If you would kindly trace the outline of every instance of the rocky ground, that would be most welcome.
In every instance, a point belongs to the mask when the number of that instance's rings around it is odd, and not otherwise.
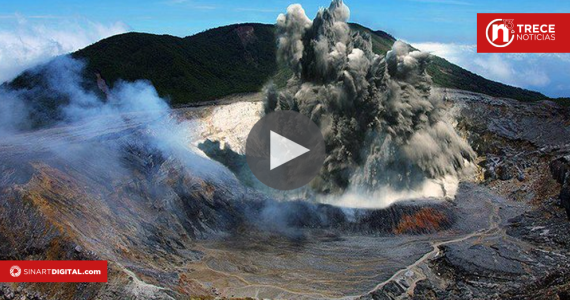
[[[155,126],[146,126],[156,120],[134,114],[122,116],[122,122],[108,122],[104,119],[89,120],[73,127],[61,127],[13,136],[0,142],[0,195],[2,200],[0,208],[0,259],[22,260],[99,259],[109,260],[109,284],[2,284],[2,298],[88,299],[99,298],[182,299],[189,296],[212,297],[218,295],[254,295],[289,298],[294,295],[321,294],[332,285],[337,288],[327,296],[342,295],[342,291],[356,293],[372,285],[388,273],[371,273],[366,283],[362,279],[372,260],[377,269],[386,266],[385,260],[396,261],[389,268],[396,271],[407,258],[397,251],[375,260],[369,251],[390,243],[407,247],[407,237],[380,240],[372,237],[397,233],[433,233],[450,227],[455,217],[450,204],[434,202],[418,205],[412,202],[377,211],[353,210],[349,216],[340,208],[303,201],[277,202],[241,185],[233,174],[219,164],[194,151],[191,144],[182,154],[168,151],[153,138]],[[204,131],[205,137],[220,136],[220,130],[233,137],[228,143],[238,140],[243,129],[232,119],[216,117],[231,113],[225,107],[183,108],[173,116],[161,116],[167,119],[172,117],[209,120],[201,123],[191,122],[184,126],[194,126],[192,133]],[[311,276],[315,281],[322,280],[338,269],[353,272],[343,276],[352,283],[344,286],[330,282],[312,290],[304,278]],[[240,102],[229,108],[235,113],[251,114],[248,105]],[[328,253],[325,258],[331,261],[326,267],[316,268],[315,260],[324,260],[320,253]],[[408,251],[419,255],[425,248],[425,240]],[[355,256],[342,265],[334,259],[346,259],[353,254],[345,249],[353,249]],[[284,259],[277,264],[273,255],[281,255]],[[256,258],[249,267],[245,262],[252,258]]]
[[[459,91],[439,90],[458,119],[457,126],[478,153],[481,178],[462,183],[454,202],[420,200],[401,203],[384,210],[350,210],[302,201],[279,203],[243,186],[231,172],[202,155],[190,155],[188,161],[149,146],[147,118],[129,115],[128,122],[108,125],[104,130],[91,131],[90,127],[59,128],[21,135],[0,143],[0,259],[105,259],[110,261],[109,284],[0,284],[0,299],[185,299],[189,297],[334,298],[341,297],[383,299],[401,298],[436,299],[567,299],[570,286],[570,225],[564,207],[568,208],[570,119],[568,111],[548,102],[529,104]],[[259,95],[252,95],[253,102],[232,98],[206,106],[179,108],[173,117],[193,120],[193,143],[220,150],[222,143],[235,151],[217,153],[217,158],[243,154],[243,142],[260,109]],[[220,142],[204,143],[205,138]]]
[[[479,94],[448,90],[442,92],[459,117],[458,126],[479,155],[479,163],[484,173],[481,186],[487,188],[498,196],[492,201],[496,212],[491,216],[493,220],[486,229],[452,240],[432,243],[433,251],[384,282],[363,298],[388,299],[568,299],[570,288],[570,215],[564,210],[568,205],[567,195],[568,177],[568,154],[570,150],[570,116],[569,111],[549,102],[526,104],[507,99],[498,99]]]

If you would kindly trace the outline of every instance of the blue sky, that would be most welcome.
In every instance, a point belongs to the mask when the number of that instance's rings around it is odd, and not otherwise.
[[[18,13],[30,17],[42,17],[44,22],[54,21],[58,18],[85,17],[91,20],[105,23],[120,21],[126,23],[136,31],[184,36],[217,26],[240,22],[251,22],[274,23],[278,13],[284,12],[290,3],[301,3],[309,16],[313,17],[320,7],[329,5],[327,0],[292,1],[286,0],[213,1],[195,0],[158,0],[136,1],[132,0],[120,1],[105,0],[69,1],[44,1],[30,0],[8,1],[2,0],[0,6],[0,18]],[[347,0],[345,3],[351,8],[351,20],[376,29],[382,29],[407,40],[431,40],[440,42],[475,43],[476,13],[487,12],[570,12],[570,1],[558,0],[505,1],[491,0],[404,0],[384,1],[380,0],[354,1]]]
[[[22,68],[47,59],[54,55],[75,50],[107,36],[126,31],[135,31],[186,36],[214,27],[241,22],[274,23],[278,14],[285,11],[290,3],[301,3],[311,19],[320,7],[329,5],[328,0],[312,0],[302,1],[278,0],[220,1],[188,0],[112,1],[108,0],[66,1],[34,1],[28,0],[10,1],[0,0],[0,81],[7,80]],[[570,55],[487,55],[475,53],[476,35],[476,13],[488,12],[570,12],[570,1],[558,0],[506,1],[492,0],[433,0],[355,1],[345,0],[351,11],[351,20],[374,29],[381,29],[422,49],[444,57],[455,63],[491,79],[543,92],[549,96],[570,96]]]

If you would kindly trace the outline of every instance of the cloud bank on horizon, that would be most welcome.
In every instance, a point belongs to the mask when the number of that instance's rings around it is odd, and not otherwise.
[[[476,45],[430,42],[410,43],[416,48],[446,59],[451,62],[465,69],[489,79],[510,85],[540,92],[550,97],[566,97],[570,96],[570,62],[570,54],[566,53],[493,53],[477,53]]]
[[[79,17],[65,18],[59,18],[47,16],[25,16],[15,14],[2,17],[3,21],[9,23],[6,30],[0,26],[0,83],[11,80],[28,68],[45,62],[57,56],[78,50],[107,37],[129,31],[129,26],[121,22],[117,22],[106,24]]]

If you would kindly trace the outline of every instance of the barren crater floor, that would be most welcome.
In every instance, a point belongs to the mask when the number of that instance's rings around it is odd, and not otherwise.
[[[459,118],[458,127],[478,152],[483,165],[497,164],[497,174],[487,174],[483,182],[462,182],[453,201],[418,199],[397,204],[385,210],[350,209],[311,203],[276,204],[265,196],[241,185],[236,177],[219,163],[211,160],[196,147],[205,140],[221,141],[238,154],[243,154],[243,143],[261,108],[259,95],[240,96],[204,106],[180,109],[159,118],[189,120],[191,136],[183,144],[196,153],[186,160],[156,150],[161,146],[146,142],[154,134],[147,124],[158,121],[144,114],[123,115],[118,123],[114,118],[87,120],[80,124],[22,134],[0,141],[0,241],[0,259],[104,259],[110,262],[109,284],[0,284],[0,295],[21,294],[31,299],[120,298],[151,299],[182,299],[192,296],[214,297],[305,298],[381,297],[460,298],[494,299],[517,295],[532,295],[549,299],[567,291],[570,261],[568,240],[570,228],[562,210],[553,203],[560,186],[549,176],[548,161],[567,150],[568,119],[548,106],[532,106],[472,93],[445,91],[449,105],[469,118]],[[278,219],[263,218],[266,207],[289,212],[283,219],[292,220],[283,230],[273,230]],[[501,111],[507,110],[512,121],[510,127],[501,121]],[[521,171],[525,179],[500,174]],[[547,123],[537,119],[537,112],[550,116]],[[531,128],[546,131],[542,134],[522,133]],[[439,218],[427,218],[435,213],[440,213]]]
[[[245,297],[253,295],[262,298],[341,298],[348,295],[357,296],[372,290],[380,283],[389,280],[395,273],[412,265],[433,249],[432,245],[440,243],[454,244],[483,237],[492,229],[496,230],[501,218],[497,213],[499,205],[513,214],[522,208],[516,206],[508,207],[499,199],[487,190],[470,184],[461,185],[455,212],[461,224],[435,234],[411,235],[396,235],[388,234],[380,235],[348,234],[318,230],[305,230],[306,240],[297,242],[277,237],[260,236],[228,237],[206,242],[200,243],[200,249],[205,255],[199,266],[215,271],[214,277],[223,276],[222,284],[215,285],[223,297]],[[196,278],[200,280],[201,272],[197,270]]]

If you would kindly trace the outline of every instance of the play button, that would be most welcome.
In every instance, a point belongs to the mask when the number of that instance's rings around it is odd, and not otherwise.
[[[307,184],[319,173],[325,158],[325,147],[323,138],[319,127],[309,119],[301,114],[293,111],[277,111],[266,115],[255,124],[249,134],[246,143],[246,159],[250,169],[259,181],[270,187],[281,190],[289,190],[298,188]]]
[[[310,150],[270,130],[270,171],[281,165],[309,151]]]

